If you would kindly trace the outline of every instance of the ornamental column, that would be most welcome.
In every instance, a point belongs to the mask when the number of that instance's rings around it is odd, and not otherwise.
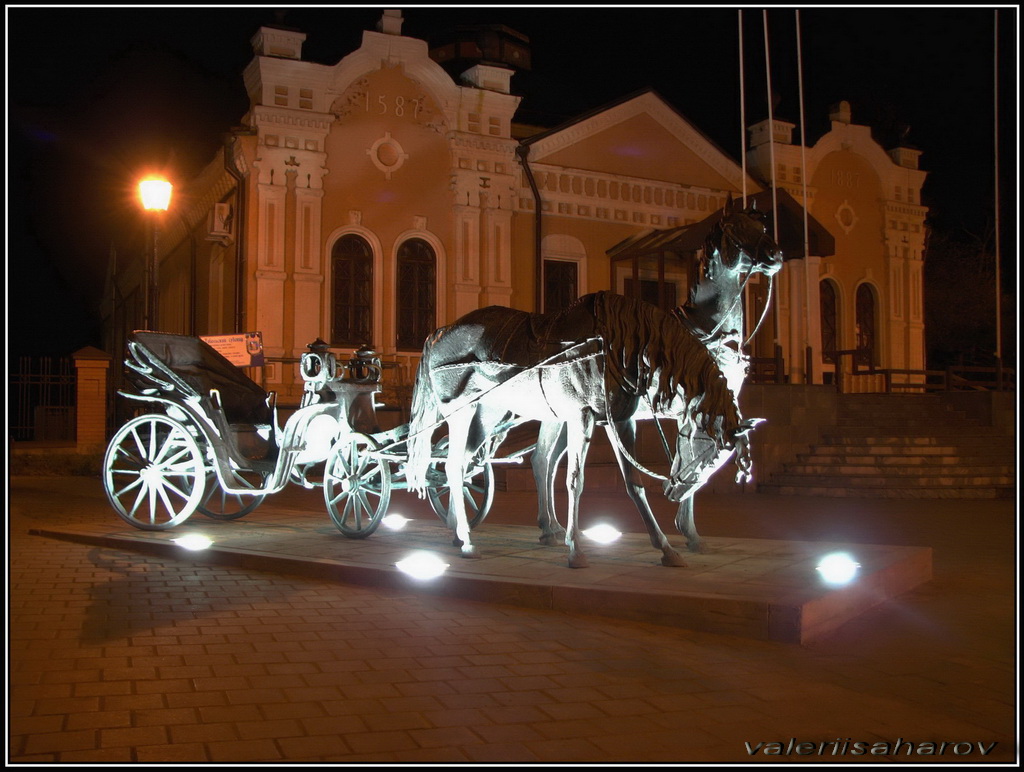
[[[456,202],[453,207],[454,217],[454,249],[451,277],[453,292],[450,296],[449,322],[467,313],[480,307],[481,278],[479,257],[481,248],[480,229],[480,208],[469,201],[469,192],[456,186]]]
[[[286,272],[285,266],[286,184],[283,162],[278,153],[268,152],[266,146],[260,146],[261,154],[253,163],[258,175],[255,204],[256,234],[252,274],[253,292],[250,296],[255,307],[255,314],[249,317],[255,320],[254,329],[263,333],[265,355],[272,358],[285,357],[284,314]]]
[[[300,356],[307,344],[327,334],[326,322],[322,314],[324,305],[322,301],[326,271],[321,240],[322,222],[323,176],[327,173],[325,153],[303,152],[295,156],[298,161],[294,190],[293,268],[294,286],[293,350],[291,356]]]

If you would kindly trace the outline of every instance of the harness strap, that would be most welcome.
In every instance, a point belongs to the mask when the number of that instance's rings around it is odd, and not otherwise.
[[[748,338],[743,344],[743,348],[746,348],[750,343],[760,328],[766,317],[771,302],[766,302],[760,319]],[[768,275],[768,292],[767,297],[770,299],[772,295],[772,291],[773,275]]]

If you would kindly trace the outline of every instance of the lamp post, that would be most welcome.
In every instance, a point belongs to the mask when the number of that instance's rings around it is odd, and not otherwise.
[[[139,182],[139,192],[143,209],[150,213],[151,239],[151,251],[147,261],[145,273],[145,312],[143,328],[148,329],[158,325],[158,297],[159,289],[158,272],[159,268],[158,241],[159,214],[168,210],[172,191],[172,184],[162,178],[150,177]]]

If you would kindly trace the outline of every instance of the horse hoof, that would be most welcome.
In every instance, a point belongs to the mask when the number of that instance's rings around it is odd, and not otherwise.
[[[670,567],[686,567],[686,563],[678,553],[674,551],[664,553],[661,561],[662,565]]]
[[[546,546],[554,546],[559,544],[563,541],[555,534],[544,534],[539,537],[539,543],[540,543]]]
[[[464,546],[461,551],[461,557],[468,559],[479,559],[481,556],[473,546],[467,547]]]
[[[568,563],[569,567],[576,569],[589,567],[589,563],[586,557],[582,555],[570,556]]]
[[[708,544],[702,541],[696,541],[687,543],[687,548],[689,552],[697,554],[709,554],[713,551]]]

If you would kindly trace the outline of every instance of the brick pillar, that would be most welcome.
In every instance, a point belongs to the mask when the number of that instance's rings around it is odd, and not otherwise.
[[[76,413],[77,443],[77,451],[81,453],[92,452],[102,449],[106,444],[107,374],[112,357],[104,352],[93,347],[87,347],[77,351],[73,354],[77,375],[76,395],[77,401]]]

